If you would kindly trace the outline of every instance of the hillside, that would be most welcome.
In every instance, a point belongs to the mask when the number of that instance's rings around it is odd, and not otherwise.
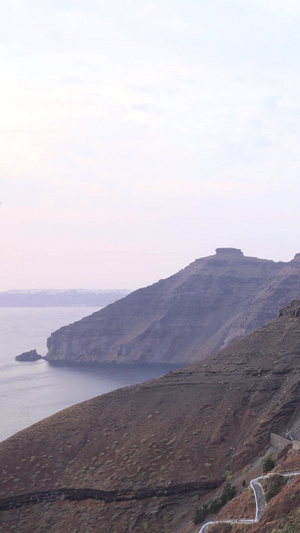
[[[269,479],[261,480],[260,482],[264,490],[264,494],[267,502],[263,515],[258,523],[249,526],[236,524],[231,525],[218,523],[218,524],[209,526],[208,533],[279,533],[298,533],[300,529],[300,475],[287,477],[287,473],[300,472],[300,451],[292,449],[292,442],[288,446],[277,455],[275,468],[269,474]],[[255,514],[255,504],[253,490],[249,487],[242,490],[240,494],[222,509],[214,519],[218,521],[242,518],[253,518]],[[245,474],[245,478],[250,478],[254,476]]]
[[[272,261],[243,256],[241,250],[229,248],[218,248],[215,255],[197,260],[173,276],[135,292],[94,314],[53,333],[48,340],[48,359],[68,361],[163,362],[191,362],[203,359],[212,353],[226,346],[234,340],[250,333],[276,316],[276,310],[284,306],[293,299],[300,297],[300,257],[298,253],[290,263],[276,263]]]
[[[259,468],[260,460],[269,446],[270,432],[286,435],[286,431],[296,439],[300,434],[300,303],[298,300],[281,312],[279,317],[266,326],[200,362],[146,383],[121,389],[67,409],[15,435],[0,444],[0,459],[2,467],[1,498],[49,490],[54,499],[57,490],[58,500],[2,511],[2,530],[15,529],[21,532],[42,532],[47,531],[139,533],[143,531],[185,533],[194,533],[200,529],[191,520],[200,504],[219,491],[226,478],[239,479],[240,489],[243,471]],[[99,496],[103,499],[97,502],[87,490],[107,491]],[[59,489],[73,489],[73,498],[84,498],[79,501],[69,501],[70,493]]]

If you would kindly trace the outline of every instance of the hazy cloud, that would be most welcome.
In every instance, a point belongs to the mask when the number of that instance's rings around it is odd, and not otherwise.
[[[299,84],[299,3],[291,0],[212,0],[162,1],[77,0],[12,0],[1,5],[0,33],[1,63],[0,112],[0,153],[2,249],[8,250],[5,283],[15,288],[42,285],[36,281],[37,271],[48,272],[49,286],[85,285],[87,263],[94,264],[89,270],[89,286],[136,286],[171,273],[196,257],[212,252],[216,246],[235,245],[249,254],[287,260],[295,254],[300,231],[294,222],[298,215],[300,121]],[[23,257],[25,279],[17,277],[11,263]],[[69,278],[69,267],[78,257],[77,277]],[[122,270],[111,265],[122,262]],[[287,210],[283,221],[279,214]]]

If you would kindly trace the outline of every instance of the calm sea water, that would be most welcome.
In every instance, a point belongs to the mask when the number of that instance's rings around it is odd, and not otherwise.
[[[25,351],[36,348],[41,355],[46,355],[46,340],[50,333],[63,326],[80,319],[96,311],[95,307],[73,308],[0,308],[0,441],[10,436],[20,430],[58,411],[74,404],[124,386],[143,382],[163,374],[178,367],[177,365],[138,364],[128,365],[91,364],[81,365],[52,365],[43,360],[35,362],[15,362],[14,357]]]

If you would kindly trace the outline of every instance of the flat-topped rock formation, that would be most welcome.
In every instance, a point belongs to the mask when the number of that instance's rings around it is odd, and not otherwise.
[[[198,530],[192,522],[195,511],[203,502],[216,496],[216,492],[206,492],[238,473],[241,481],[250,467],[264,455],[269,445],[271,432],[284,436],[286,432],[298,438],[300,414],[300,317],[284,311],[280,317],[255,332],[202,361],[143,384],[120,389],[69,408],[20,432],[0,444],[0,461],[3,466],[0,487],[0,498],[4,500],[4,510],[12,499],[18,507],[24,494],[24,507],[1,511],[3,531],[14,529],[22,532],[63,531],[115,532],[172,531],[179,533],[193,533]],[[104,501],[96,501],[92,499],[98,490],[103,492]],[[120,494],[120,501],[110,501],[106,495]],[[187,484],[192,490],[197,486],[199,491],[185,492],[181,489]],[[73,501],[79,492],[81,499],[91,498],[80,502]],[[139,494],[149,496],[144,500],[137,499]],[[123,501],[127,494],[133,495],[127,501]]]
[[[300,297],[300,257],[298,253],[290,263],[277,262],[251,257],[245,257],[240,249],[230,248],[217,248],[215,255],[197,260],[176,274],[145,288],[139,290],[76,323],[60,329],[52,334],[48,340],[47,360],[77,361],[136,362],[173,362],[177,363],[197,361],[255,330],[276,316],[276,311],[294,299]]]

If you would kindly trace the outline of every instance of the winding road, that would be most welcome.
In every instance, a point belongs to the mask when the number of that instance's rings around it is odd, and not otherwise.
[[[254,519],[242,519],[220,520],[206,522],[199,531],[199,533],[207,533],[210,525],[223,524],[251,524],[259,522],[264,512],[266,504],[264,493],[263,489],[260,483],[260,480],[269,478],[274,476],[291,477],[300,475],[300,471],[295,472],[285,473],[273,473],[264,475],[254,479],[250,481],[250,485],[253,490],[255,498],[256,506],[256,511]]]

